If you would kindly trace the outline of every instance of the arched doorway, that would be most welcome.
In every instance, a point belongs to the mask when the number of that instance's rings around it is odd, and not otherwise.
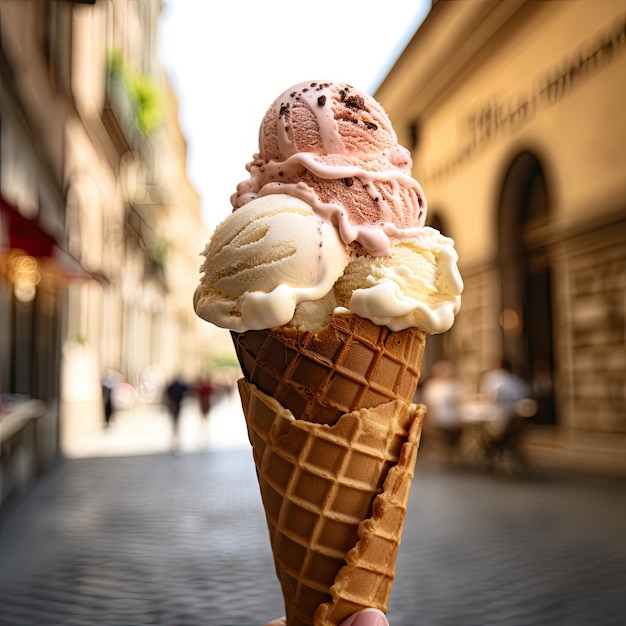
[[[552,276],[545,235],[546,227],[550,220],[549,196],[544,171],[538,159],[529,152],[522,152],[514,158],[504,178],[499,202],[498,231],[499,250],[498,255],[501,283],[501,308],[500,321],[503,343],[503,356],[512,364],[514,371],[532,386],[539,404],[539,409],[534,419],[536,423],[557,424],[553,390],[554,354],[552,299]]]

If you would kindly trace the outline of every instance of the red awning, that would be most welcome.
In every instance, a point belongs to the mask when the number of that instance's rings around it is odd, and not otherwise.
[[[82,265],[80,261],[59,245],[55,238],[44,230],[36,219],[30,219],[20,213],[18,209],[0,196],[0,211],[6,218],[8,229],[8,237],[0,239],[0,254],[8,254],[13,250],[20,250],[27,255],[43,261],[43,266],[49,268],[60,280],[88,280],[92,279],[107,282],[103,275],[87,271]]]

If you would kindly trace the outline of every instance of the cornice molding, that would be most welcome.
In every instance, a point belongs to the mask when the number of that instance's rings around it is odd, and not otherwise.
[[[500,32],[507,23],[523,9],[528,17],[541,9],[542,3],[523,0],[509,0],[505,2],[491,0],[484,2],[456,2],[440,1],[435,4],[375,94],[376,99],[380,100],[394,119],[393,109],[400,101],[398,94],[403,93],[403,108],[413,107],[417,101],[420,110],[425,109],[448,88],[456,83],[477,56],[486,53],[487,42]]]

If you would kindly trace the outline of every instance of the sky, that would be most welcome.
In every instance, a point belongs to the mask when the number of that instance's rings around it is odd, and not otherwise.
[[[200,194],[204,219],[211,230],[231,212],[230,197],[239,182],[249,177],[244,167],[256,152],[259,122],[274,99],[291,86],[307,80],[334,80],[347,83],[373,94],[416,30],[430,8],[430,0],[361,0],[355,3],[336,0],[312,0],[306,3],[271,0],[165,0],[160,25],[160,55],[179,98],[181,125],[188,143],[188,170],[191,181]]]

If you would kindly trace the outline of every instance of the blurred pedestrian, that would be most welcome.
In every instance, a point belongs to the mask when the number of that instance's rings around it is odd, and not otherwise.
[[[207,445],[209,438],[209,423],[208,421],[212,406],[212,400],[216,390],[216,388],[210,377],[206,376],[199,381],[195,386],[195,390],[198,398],[204,436],[204,444]]]
[[[528,384],[518,376],[513,373],[510,362],[506,359],[502,359],[499,366],[483,374],[480,383],[480,394],[488,401],[492,402],[495,407],[493,422],[491,428],[494,433],[503,432],[510,420],[518,416],[518,407],[521,401],[530,398],[531,390]]]
[[[533,411],[528,411],[528,403],[535,404],[530,400],[531,390],[528,384],[518,376],[513,373],[510,361],[502,359],[499,366],[485,373],[482,377],[480,383],[480,394],[493,405],[493,418],[485,425],[484,436],[484,452],[487,469],[493,469],[496,459],[503,459],[506,454],[514,461],[518,469],[526,468],[527,462],[520,445],[521,432],[524,428],[526,419],[532,415]]]
[[[185,395],[188,390],[188,386],[180,377],[176,377],[165,387],[164,401],[172,421],[172,451],[176,451],[180,445],[179,423],[183,400]]]
[[[105,426],[106,429],[110,424],[116,407],[115,406],[114,391],[117,385],[123,380],[123,376],[114,369],[110,368],[106,369],[101,378],[101,384],[103,403]]]
[[[429,433],[443,446],[445,454],[450,457],[456,453],[461,438],[462,430],[459,412],[459,406],[463,397],[463,388],[456,375],[453,363],[447,360],[439,360],[432,365],[430,378],[423,385],[421,393],[422,400],[427,407],[428,432],[426,441]]]
[[[203,418],[208,419],[211,408],[212,402],[212,397],[215,391],[215,387],[210,378],[206,377],[197,382],[195,389],[198,396],[200,411]]]

